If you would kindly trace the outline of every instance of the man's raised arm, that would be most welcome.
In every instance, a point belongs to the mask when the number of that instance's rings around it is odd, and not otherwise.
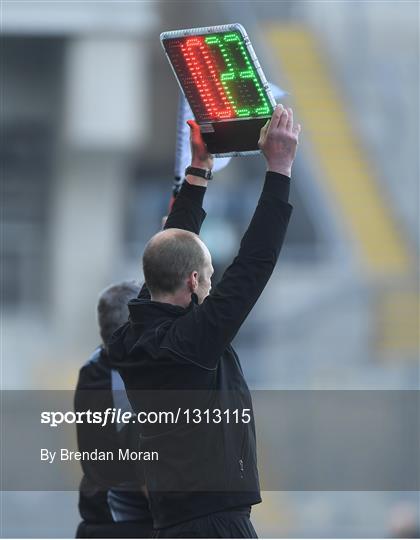
[[[208,183],[208,181],[201,177],[188,174],[173,204],[168,217],[165,222],[164,229],[176,228],[187,230],[196,234],[200,233],[201,227],[206,215],[203,206],[204,197]],[[206,146],[201,136],[199,125],[195,122],[191,120],[187,122],[190,127],[190,137],[191,153],[192,157],[191,166],[200,169],[212,170],[214,161],[212,155],[208,153]],[[138,298],[150,299],[150,294],[145,283],[139,293]]]
[[[174,326],[167,345],[184,357],[207,369],[215,369],[223,350],[229,345],[265,287],[275,267],[284,239],[292,209],[288,201],[291,168],[296,152],[300,126],[293,126],[293,111],[278,105],[273,114],[271,119],[261,130],[259,145],[267,161],[267,171],[264,186],[256,209],[248,229],[243,237],[238,254],[223,276],[219,283],[201,305],[193,309]]]
[[[177,228],[187,230],[199,235],[199,231],[206,215],[202,207],[204,197],[208,183],[207,180],[201,177],[188,174],[174,203],[165,224],[164,229]],[[193,121],[189,121],[190,131],[190,138],[192,161],[190,166],[200,169],[212,170],[213,166],[213,157],[208,152],[200,133],[200,129],[197,123]]]

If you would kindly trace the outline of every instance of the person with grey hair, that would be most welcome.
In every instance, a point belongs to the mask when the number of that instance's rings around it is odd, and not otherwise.
[[[79,511],[83,521],[79,524],[76,538],[146,538],[152,536],[152,521],[144,488],[141,469],[131,462],[118,462],[110,464],[98,461],[81,461],[84,475],[80,484],[79,497]],[[97,316],[102,344],[98,346],[84,366],[80,370],[74,400],[75,411],[104,411],[108,408],[118,407],[123,411],[132,411],[120,375],[109,364],[107,344],[114,331],[128,320],[128,302],[139,294],[140,285],[134,281],[125,281],[109,286],[100,294],[97,306]],[[116,451],[120,448],[137,447],[138,432],[135,425],[129,424],[122,427],[111,423],[105,426],[94,424],[77,424],[78,447],[80,451],[98,449]]]
[[[100,334],[102,341],[102,346],[106,349],[109,340],[116,329],[128,320],[128,302],[133,298],[137,296],[140,289],[139,282],[134,281],[125,281],[108,286],[100,293],[97,306],[97,317]]]
[[[213,272],[212,260],[208,249],[198,236],[199,226],[186,231],[176,223],[175,216],[194,208],[199,217],[207,182],[211,177],[212,157],[207,151],[198,124],[190,121],[193,163],[186,171],[187,181],[178,195],[163,231],[152,237],[143,253],[143,269],[146,283],[138,297],[129,303],[130,320],[114,334],[109,344],[110,359],[124,380],[129,399],[135,413],[143,411],[182,411],[181,420],[170,425],[157,422],[143,423],[140,428],[141,449],[146,452],[157,451],[160,460],[143,462],[152,516],[157,538],[210,538],[257,537],[250,519],[251,506],[261,501],[256,454],[256,439],[251,396],[237,355],[231,343],[267,284],[279,256],[292,210],[288,201],[291,171],[297,148],[300,126],[294,124],[292,110],[278,105],[260,133],[259,146],[267,162],[265,181],[254,215],[240,245],[239,252],[213,290],[211,280]],[[188,403],[191,389],[201,408],[181,407],[177,403]],[[229,422],[216,411],[240,415],[241,421]],[[195,420],[188,421],[186,414],[194,415]],[[201,182],[201,188],[192,186],[193,182]]]

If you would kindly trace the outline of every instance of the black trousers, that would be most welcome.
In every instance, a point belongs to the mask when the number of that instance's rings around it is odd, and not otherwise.
[[[258,538],[255,530],[250,520],[250,508],[240,508],[214,513],[155,531],[155,538]]]
[[[76,538],[121,538],[152,538],[153,536],[152,522],[126,522],[102,523],[90,523],[83,521],[79,524],[76,534]]]

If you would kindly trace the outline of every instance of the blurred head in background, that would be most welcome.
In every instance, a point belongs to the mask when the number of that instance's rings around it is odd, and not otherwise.
[[[420,538],[419,508],[410,502],[406,501],[397,504],[391,509],[389,521],[389,531],[391,538]]]
[[[128,301],[138,296],[140,288],[139,282],[134,281],[124,281],[119,283],[110,285],[100,293],[97,307],[98,321],[101,336],[104,347],[107,348],[107,343],[116,329],[128,320]]]

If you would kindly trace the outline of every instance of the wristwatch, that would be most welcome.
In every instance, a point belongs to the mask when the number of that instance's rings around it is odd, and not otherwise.
[[[211,180],[213,177],[212,171],[210,169],[206,169],[189,166],[185,169],[185,176],[190,174],[191,175],[195,176],[200,177],[206,180]]]

